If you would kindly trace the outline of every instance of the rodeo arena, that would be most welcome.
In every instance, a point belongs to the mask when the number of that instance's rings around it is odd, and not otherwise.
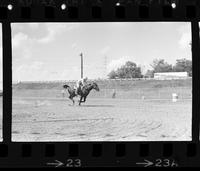
[[[123,79],[101,79],[91,80],[89,77],[85,86],[80,86],[78,90],[74,90],[78,80],[45,81],[31,82],[17,82],[13,83],[12,135],[13,141],[178,141],[191,140],[192,104],[192,78],[188,76],[188,72],[172,72],[168,73],[155,73],[153,78]],[[84,79],[83,70],[81,70],[81,78]]]

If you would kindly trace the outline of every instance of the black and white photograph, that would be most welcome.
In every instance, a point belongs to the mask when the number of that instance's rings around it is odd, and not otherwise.
[[[2,26],[0,23],[0,141],[3,141],[2,135],[2,131],[3,117],[2,118],[3,114],[3,106],[2,108],[3,104],[3,70],[2,55]]]
[[[191,23],[187,22],[117,22],[49,23],[11,23],[12,33],[12,141],[16,142],[23,141],[28,142],[81,141],[192,141],[192,52]],[[2,120],[2,99],[1,101],[0,119]],[[0,53],[0,65],[2,69],[2,58]],[[2,76],[0,72],[1,86],[2,84]],[[0,130],[2,126],[0,121]]]

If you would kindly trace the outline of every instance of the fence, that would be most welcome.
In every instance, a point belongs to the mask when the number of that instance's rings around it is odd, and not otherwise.
[[[153,78],[134,78],[118,79],[120,78],[114,79],[105,79],[101,78],[103,79],[89,79],[89,81],[95,81],[93,82],[98,81],[96,82],[101,81],[99,82],[104,81],[140,81],[157,80],[159,79]],[[62,83],[71,82],[73,83],[77,81],[78,80],[59,80],[47,81],[44,80],[40,81],[13,81],[13,84],[18,84],[23,83],[27,84],[28,83]],[[160,80],[177,80],[179,79],[184,80],[182,79],[186,80],[188,79],[188,80],[192,79],[192,77],[182,78],[178,78],[179,77],[175,78],[163,78]]]
[[[172,99],[172,94],[177,94],[179,99],[183,99],[181,100],[188,99],[192,99],[192,88],[188,87],[184,88],[164,88],[160,89],[146,88],[138,88],[129,90],[115,89],[101,89],[101,92],[98,93],[94,91],[92,93],[91,91],[90,97],[107,98],[113,98],[113,94],[114,96],[114,98],[119,99],[144,99],[142,100],[149,99],[158,99],[162,100],[167,99]]]
[[[177,94],[179,99],[192,99],[192,88],[188,87],[186,88],[164,88],[160,89],[146,88],[137,88],[129,90],[117,89],[101,89],[100,92],[95,91],[91,91],[91,92],[88,97],[91,98],[112,99],[125,99],[146,100],[156,99],[165,100],[171,100],[172,98],[172,94]],[[19,90],[13,90],[13,96],[16,97],[33,97],[50,98],[63,98],[63,92],[61,88],[61,90],[55,89],[42,89],[44,90],[38,89],[23,89]],[[70,96],[69,95],[66,91],[65,97],[66,97]]]

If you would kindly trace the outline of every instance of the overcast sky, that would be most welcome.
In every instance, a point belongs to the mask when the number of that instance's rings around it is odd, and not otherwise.
[[[74,80],[80,78],[80,53],[83,52],[84,58],[84,75],[91,79],[98,78],[105,78],[106,74],[113,69],[115,69],[123,64],[128,60],[130,60],[142,66],[143,70],[151,69],[149,65],[156,58],[160,58],[164,59],[168,62],[174,64],[177,59],[184,58],[191,59],[191,47],[188,45],[191,40],[191,32],[190,23],[130,23],[122,22],[120,23],[31,23],[27,24],[23,23],[12,24],[12,30],[13,64],[13,81],[30,81],[53,80]],[[0,44],[0,51],[2,48],[2,41]]]

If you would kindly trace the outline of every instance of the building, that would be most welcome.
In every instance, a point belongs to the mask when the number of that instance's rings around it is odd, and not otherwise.
[[[187,79],[189,76],[187,72],[164,72],[162,73],[154,73],[154,79],[161,80],[166,80],[181,79]]]

